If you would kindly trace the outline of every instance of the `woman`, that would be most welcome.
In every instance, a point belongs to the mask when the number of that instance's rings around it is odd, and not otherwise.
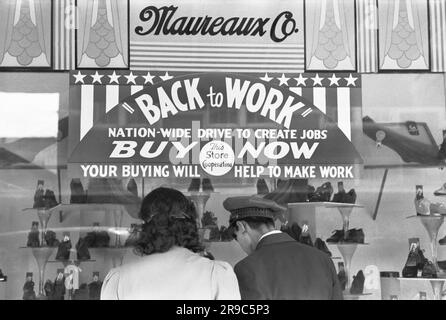
[[[198,254],[203,248],[200,243],[196,221],[197,215],[193,204],[179,191],[167,188],[159,188],[154,190],[145,197],[141,207],[140,218],[144,221],[141,234],[135,246],[135,251],[144,257],[139,260],[111,270],[105,278],[101,293],[101,300],[120,299],[130,299],[134,300],[153,299],[160,300],[164,299],[177,300],[194,299],[198,300],[223,299],[240,299],[240,295],[237,280],[232,268],[228,263],[220,261],[213,261]]]

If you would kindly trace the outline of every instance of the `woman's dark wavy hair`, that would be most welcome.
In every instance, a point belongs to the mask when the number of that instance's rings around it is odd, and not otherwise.
[[[135,245],[135,252],[139,255],[149,255],[155,253],[159,253],[166,252],[175,245],[186,248],[194,252],[198,252],[203,251],[199,236],[197,224],[197,213],[195,207],[192,202],[185,197],[180,191],[168,188],[157,188],[148,194],[143,200],[140,212],[140,217],[143,221],[141,233]]]

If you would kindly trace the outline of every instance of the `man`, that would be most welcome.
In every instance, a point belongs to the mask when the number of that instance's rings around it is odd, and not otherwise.
[[[301,244],[296,241],[287,234],[274,229],[274,221],[285,209],[273,201],[256,196],[226,198],[223,204],[226,210],[230,211],[230,227],[236,240],[248,256],[236,264],[234,270],[238,280],[242,299],[249,300],[262,299],[296,299],[343,300],[342,292],[333,263],[325,253],[307,245]]]

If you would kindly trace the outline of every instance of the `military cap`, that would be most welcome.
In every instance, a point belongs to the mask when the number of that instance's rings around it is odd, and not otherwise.
[[[272,200],[266,199],[257,195],[252,196],[246,196],[230,197],[226,199],[223,203],[224,208],[230,212],[230,217],[229,222],[231,223],[237,220],[249,217],[262,217],[274,219],[284,212],[287,208],[277,204],[276,202]]]

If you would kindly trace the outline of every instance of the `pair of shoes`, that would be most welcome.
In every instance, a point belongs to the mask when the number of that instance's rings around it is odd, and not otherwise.
[[[353,280],[352,285],[350,289],[350,293],[356,295],[363,294],[364,288],[365,277],[362,270],[361,270],[355,275],[357,276],[353,276]]]
[[[424,278],[437,278],[437,271],[435,265],[430,261],[426,259],[422,270],[422,275],[420,275]]]
[[[66,261],[69,260],[70,256],[70,250],[72,247],[71,241],[68,235],[64,235],[64,237],[63,241],[59,244],[58,249],[56,256],[56,260],[62,261]]]
[[[325,242],[320,238],[316,238],[314,245],[316,248],[322,251],[327,254],[327,255],[331,257],[332,255],[332,254],[328,248]]]
[[[188,191],[189,192],[200,192],[200,184],[201,186],[201,191],[203,192],[207,192],[209,193],[214,192],[214,188],[213,187],[210,179],[209,178],[205,178],[201,180],[198,178],[193,178],[189,186]]]
[[[342,230],[337,230],[333,231],[333,235],[329,238],[326,241],[330,243],[338,243],[342,242],[349,243],[357,243],[364,244],[365,236],[362,228],[358,229],[354,228],[353,229],[349,229],[346,236],[344,235],[344,231]]]
[[[60,243],[60,241],[56,238],[56,234],[55,232],[51,230],[47,230],[45,233],[44,238],[45,242],[48,247],[58,247]]]
[[[341,181],[339,182],[338,183],[338,193],[334,194],[332,202],[341,203],[348,203],[352,204],[356,203],[356,194],[355,189],[350,189],[350,191],[349,192],[345,192],[344,186],[342,181]]]
[[[87,201],[87,196],[80,179],[79,178],[75,178],[71,180],[70,184],[71,194],[70,199],[70,203],[73,204],[86,203]]]
[[[433,203],[424,197],[423,190],[423,185],[416,185],[416,196],[414,202],[417,215],[422,216],[428,216],[433,215],[435,216],[446,215],[446,206],[442,203],[437,202]],[[439,194],[439,190],[437,190],[436,193]]]
[[[39,226],[39,222],[34,221],[32,224],[30,232],[28,234],[27,247],[40,247],[40,237]]]
[[[265,195],[269,193],[269,189],[267,184],[266,183],[264,179],[258,179],[256,184],[257,192],[258,195]]]
[[[45,283],[44,285],[44,289],[45,295],[47,298],[47,299],[52,300],[52,298],[54,291],[54,285],[52,281],[48,279]]]
[[[36,294],[34,290],[35,283],[31,280],[27,279],[23,287],[23,300],[36,300]]]
[[[330,182],[325,182],[313,192],[311,192],[311,186],[309,189],[310,193],[308,195],[308,200],[311,202],[329,202],[331,198],[331,196],[333,192],[333,188]]]
[[[44,208],[45,206],[45,200],[44,195],[45,191],[44,190],[44,180],[38,180],[36,190],[34,196],[34,201],[33,208]]]

